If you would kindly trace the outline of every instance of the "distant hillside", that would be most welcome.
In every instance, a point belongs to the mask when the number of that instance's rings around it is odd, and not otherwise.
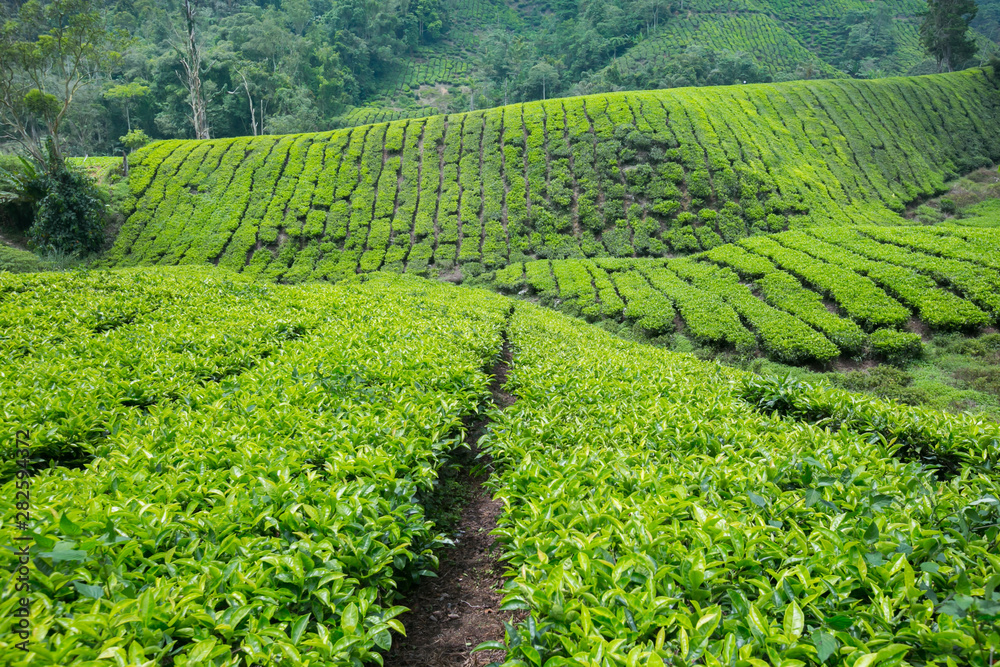
[[[492,21],[485,0],[481,0],[477,10],[464,15],[466,29],[481,38],[460,41],[468,64],[449,72],[431,54],[454,45],[444,42],[428,46],[420,64],[409,66],[397,76],[398,85],[341,118],[345,125],[425,116],[429,107],[452,111],[474,94],[480,107],[503,103],[507,76],[515,99],[538,99],[530,97],[529,70],[538,61],[553,63],[556,77],[549,96],[703,85],[848,77],[867,78],[933,73],[936,65],[919,42],[920,13],[926,9],[926,0],[835,0],[819,2],[800,0],[690,0],[668,3],[623,3],[629,29],[617,27],[624,20],[589,8],[576,14],[566,3],[544,1],[508,3],[520,16],[501,10],[501,3],[494,0]],[[981,47],[977,65],[1000,50],[1000,0],[982,0],[973,30]],[[519,41],[538,52],[526,62],[505,63],[498,75],[495,52]],[[433,96],[425,90],[431,85],[447,93]],[[512,40],[497,39],[498,32],[508,31]],[[417,80],[426,87],[417,92]]]
[[[1000,159],[1000,89],[981,69],[952,74],[861,82],[846,80],[623,93],[531,103],[479,112],[374,125],[317,134],[155,143],[134,155],[123,208],[129,216],[105,262],[111,265],[212,263],[291,282],[380,270],[446,274],[459,266],[465,277],[530,258],[666,256],[701,251],[757,233],[804,227],[900,222],[905,207],[942,191],[947,179]]]
[[[775,78],[782,79],[821,78],[852,76],[877,77],[928,72],[933,63],[919,42],[920,12],[927,8],[924,0],[885,0],[873,3],[867,0],[835,0],[824,2],[809,2],[802,0],[694,0],[678,6],[664,19],[662,27],[650,37],[631,48],[602,71],[592,76],[584,88],[609,88],[616,82],[627,88],[667,85],[676,73],[677,59],[687,48],[697,46],[720,51],[748,53]],[[981,20],[976,22],[982,55],[998,50],[993,2],[980,3]]]

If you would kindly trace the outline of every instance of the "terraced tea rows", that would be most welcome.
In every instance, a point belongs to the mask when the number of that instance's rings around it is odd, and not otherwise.
[[[822,61],[788,32],[784,25],[765,12],[745,12],[723,13],[712,11],[693,13],[679,20],[670,21],[653,37],[628,50],[615,64],[619,71],[626,73],[637,66],[638,62],[649,63],[666,62],[689,46],[698,45],[718,51],[744,52],[754,55],[758,62],[773,74],[794,72],[798,66],[815,62],[817,77],[839,78],[847,76],[834,67]]]
[[[506,606],[527,613],[497,646],[528,665],[801,664],[984,664],[999,640],[984,629],[999,602],[994,547],[1000,521],[997,426],[804,386],[754,380],[729,369],[632,343],[556,313],[487,293],[408,277],[380,276],[339,285],[275,286],[216,269],[156,269],[1,277],[0,448],[4,455],[0,534],[7,544],[28,532],[32,637],[26,654],[14,648],[17,594],[0,601],[0,661],[13,666],[115,664],[349,666],[378,663],[401,625],[396,585],[434,568],[439,538],[420,501],[462,435],[461,418],[486,411],[493,422],[480,440],[500,470],[490,483],[505,505],[498,534],[507,564]],[[521,398],[505,410],[484,407],[492,364],[506,340],[514,352],[505,389]],[[14,431],[30,429],[26,474],[15,474]],[[30,517],[14,501],[18,482],[31,484]],[[19,556],[2,549],[0,566],[13,572]],[[613,286],[593,280],[610,297]]]
[[[10,546],[24,530],[32,535],[30,587],[32,636],[27,654],[15,649],[18,598],[6,589],[0,608],[0,664],[9,665],[173,664],[178,665],[357,665],[390,646],[390,631],[402,631],[393,595],[398,582],[435,568],[439,539],[417,499],[432,488],[440,465],[462,438],[462,420],[488,396],[489,378],[482,371],[501,349],[501,332],[510,305],[501,297],[398,277],[342,287],[279,288],[215,269],[20,276],[0,273],[0,480],[0,539]],[[13,491],[19,479],[31,487],[28,513]],[[17,430],[30,430],[28,454],[14,450]],[[0,568],[14,573],[18,556],[4,548]],[[12,477],[21,457],[34,475]]]
[[[745,354],[758,349],[783,362],[803,363],[864,354],[893,358],[909,356],[920,351],[920,335],[907,331],[913,318],[936,330],[973,330],[1000,322],[1000,234],[994,229],[887,227],[864,226],[854,229],[839,227],[819,228],[753,237],[688,258],[654,259],[539,260],[514,264],[495,273],[494,287],[510,293],[528,292],[563,311],[590,319],[633,323],[647,335],[660,336],[681,330],[702,344],[732,347]]]
[[[506,507],[499,534],[506,548],[507,606],[529,612],[529,621],[508,629],[508,659],[529,665],[893,665],[986,665],[1000,645],[995,629],[999,561],[994,549],[1000,509],[995,471],[1000,431],[965,417],[951,417],[802,386],[739,379],[717,367],[618,339],[586,324],[528,308],[519,308],[510,325],[515,358],[507,387],[522,400],[494,417],[490,453],[505,467],[493,485]]]
[[[443,274],[459,266],[466,277],[530,258],[635,257],[698,252],[763,231],[895,221],[908,203],[941,192],[945,179],[1000,158],[1000,126],[991,122],[1000,107],[998,88],[981,70],[946,75],[865,82],[831,81],[604,95],[511,106],[482,112],[408,120],[317,134],[153,144],[135,155],[123,202],[128,218],[106,265],[191,264],[212,263],[287,282],[337,278],[375,270]]]
[[[847,76],[834,65],[841,60],[849,32],[844,20],[851,12],[863,14],[872,11],[872,4],[861,0],[837,0],[830,2],[807,2],[799,0],[762,0],[734,2],[715,0],[695,0],[677,8],[652,36],[631,48],[612,64],[621,72],[627,73],[641,64],[655,68],[657,63],[667,62],[693,44],[719,51],[744,52],[752,55],[773,74],[792,74],[801,68],[812,68],[811,78]],[[895,53],[879,65],[885,75],[902,75],[928,59],[918,37],[919,15],[927,6],[919,0],[889,0],[883,3],[895,19]]]

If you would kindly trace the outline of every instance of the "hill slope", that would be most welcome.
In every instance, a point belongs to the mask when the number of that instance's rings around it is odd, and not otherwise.
[[[497,272],[493,285],[503,291],[531,295],[572,315],[633,324],[646,336],[656,337],[680,331],[700,343],[752,353],[759,348],[773,358],[790,363],[825,361],[841,356],[872,356],[900,360],[920,352],[921,336],[905,330],[917,322],[934,331],[973,330],[1000,322],[1000,261],[995,257],[1000,238],[998,230],[945,226],[931,229],[902,227],[817,228],[749,238],[690,258],[654,259],[539,260],[513,264]]]
[[[1000,159],[1000,90],[981,70],[946,75],[860,82],[846,80],[602,95],[512,106],[488,111],[374,125],[318,134],[155,143],[134,155],[124,203],[128,218],[105,262],[110,265],[211,263],[289,281],[337,277],[382,269],[420,273],[449,271],[460,264],[466,276],[531,257],[650,256],[699,251],[758,232],[818,225],[897,222],[906,205],[941,191],[946,178]]]

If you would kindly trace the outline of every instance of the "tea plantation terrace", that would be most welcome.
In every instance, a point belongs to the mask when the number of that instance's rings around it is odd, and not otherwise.
[[[132,156],[129,178],[115,190],[127,217],[105,266],[212,264],[284,282],[339,278],[378,270],[441,275],[459,271],[466,277],[534,258],[657,257],[702,251],[755,234],[813,227],[832,228],[858,224],[900,224],[907,207],[943,191],[946,180],[1000,159],[1000,90],[986,69],[951,74],[865,81],[835,80],[613,94],[535,102],[470,113],[393,122],[315,134],[154,143]]]

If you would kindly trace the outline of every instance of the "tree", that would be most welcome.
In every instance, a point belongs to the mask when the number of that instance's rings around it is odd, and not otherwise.
[[[312,12],[308,0],[283,0],[282,6],[289,24],[297,35],[303,35],[308,24],[312,17]]]
[[[179,47],[174,46],[181,56],[180,60],[185,72],[185,77],[181,78],[182,83],[188,92],[189,103],[191,110],[191,117],[196,139],[210,139],[210,134],[207,117],[207,107],[202,88],[201,74],[202,70],[202,54],[196,38],[194,18],[194,10],[191,0],[184,0],[183,9],[186,32],[183,36],[183,45]]]
[[[542,100],[547,99],[547,93],[552,84],[558,79],[558,73],[552,65],[544,61],[532,66],[528,73],[528,80],[527,84],[529,88],[537,93],[540,87]]]
[[[130,107],[134,100],[149,95],[150,89],[141,79],[127,84],[117,85],[104,92],[104,98],[107,99],[120,101],[125,111],[128,131],[131,132],[130,115]]]
[[[119,137],[119,141],[123,145],[125,149],[131,152],[148,144],[152,140],[142,129],[130,130],[126,135]]]
[[[976,47],[974,40],[968,35],[969,25],[978,12],[978,7],[974,0],[928,0],[928,8],[923,14],[924,19],[919,31],[922,45],[936,60],[939,73],[946,67],[950,72],[975,55]]]
[[[265,102],[263,93],[258,96],[258,102],[260,118],[258,123],[257,110],[254,103],[253,94],[257,87],[255,84],[251,84],[251,79],[263,78],[263,72],[254,63],[241,63],[242,66],[232,68],[233,79],[238,85],[237,89],[227,92],[231,95],[240,94],[240,87],[247,98],[253,137],[263,133],[264,113],[264,106]]]
[[[421,42],[426,38],[432,41],[439,39],[446,30],[445,21],[446,14],[442,6],[441,0],[414,0],[412,11],[417,24],[417,32],[418,38]]]
[[[61,163],[62,147],[60,140],[60,130],[75,98],[81,89],[112,68],[132,41],[123,32],[111,29],[98,8],[102,4],[94,0],[52,0],[43,6],[39,0],[30,0],[21,6],[16,18],[0,26],[0,122],[6,139],[17,142],[41,165],[49,164],[49,151],[42,146],[45,137],[51,138],[51,152],[57,163]]]

